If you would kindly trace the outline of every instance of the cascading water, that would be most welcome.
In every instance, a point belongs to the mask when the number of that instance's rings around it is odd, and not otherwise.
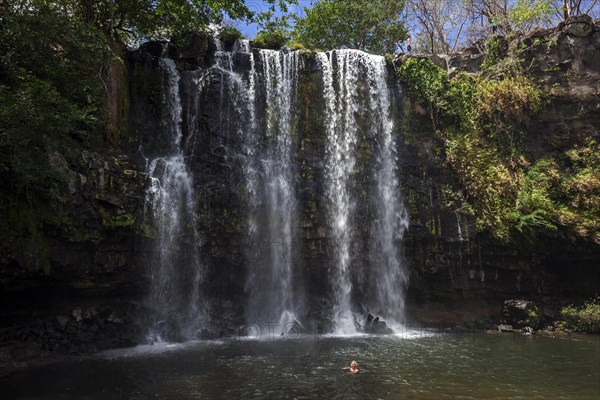
[[[197,248],[199,239],[194,220],[196,205],[193,187],[193,179],[187,165],[182,146],[182,110],[179,89],[180,77],[173,60],[161,58],[160,65],[166,76],[165,101],[168,115],[165,119],[165,132],[169,138],[163,154],[148,163],[148,173],[151,178],[151,183],[146,195],[146,209],[151,212],[151,216],[156,227],[155,254],[150,261],[150,273],[151,285],[149,304],[154,322],[149,332],[150,340],[175,339],[187,339],[195,337],[203,317],[203,312],[200,302],[199,287],[202,274],[199,256]]]
[[[324,95],[326,106],[326,126],[328,139],[327,150],[326,179],[326,193],[330,208],[334,250],[334,266],[332,276],[332,281],[334,301],[333,318],[339,331],[343,333],[352,333],[356,331],[354,320],[350,305],[350,296],[352,288],[350,277],[350,250],[352,238],[349,221],[351,212],[354,205],[349,192],[349,180],[356,161],[354,157],[354,148],[356,144],[356,125],[352,120],[357,104],[350,99],[356,94],[357,71],[350,59],[356,56],[355,52],[344,51],[338,53],[338,71],[337,75],[338,93],[334,89],[334,76],[332,60],[334,53],[316,53],[318,62],[323,72],[324,90]]]
[[[178,73],[173,60],[161,59],[160,66],[165,75],[165,102],[169,111],[163,120],[169,140],[162,154],[147,164],[152,183],[147,193],[147,208],[151,210],[157,227],[156,252],[151,268],[152,287],[150,301],[156,323],[150,333],[157,337],[192,338],[206,320],[207,310],[199,295],[202,273],[198,251],[199,238],[194,219],[197,202],[194,195],[193,180],[185,157],[194,153],[195,143],[207,143],[203,137],[196,138],[192,127],[206,127],[205,112],[217,111],[210,120],[212,143],[227,156],[227,168],[241,168],[242,177],[234,190],[245,203],[248,227],[244,244],[244,253],[247,263],[245,317],[247,324],[283,332],[299,323],[298,283],[294,281],[298,200],[297,187],[298,171],[294,164],[296,150],[297,89],[304,62],[300,53],[250,49],[248,41],[237,41],[232,52],[224,51],[220,42],[214,55],[215,63],[208,69]],[[332,249],[330,275],[333,303],[332,316],[340,332],[349,334],[361,329],[359,312],[368,310],[398,322],[403,321],[403,289],[407,279],[401,260],[401,240],[408,223],[400,195],[390,89],[387,83],[387,68],[384,58],[353,50],[340,50],[327,53],[315,53],[317,67],[322,72],[326,144],[324,166],[324,197]],[[208,94],[220,96],[215,103],[204,109],[203,100]],[[179,90],[180,85],[185,94],[183,113]],[[187,135],[182,139],[182,116]]]
[[[292,279],[293,221],[296,210],[296,200],[293,181],[291,120],[293,111],[293,101],[299,66],[299,55],[295,53],[285,54],[279,51],[259,50],[255,53],[250,49],[248,41],[240,40],[233,45],[233,52],[223,52],[220,42],[217,46],[215,72],[220,75],[221,127],[222,135],[233,132],[242,139],[242,163],[248,212],[248,227],[246,249],[246,257],[249,265],[246,286],[248,297],[246,316],[247,323],[257,327],[284,331],[290,328],[296,321]],[[235,71],[234,52],[248,54],[250,70],[247,76]],[[258,114],[256,103],[260,99],[265,108]]]
[[[254,251],[246,288],[250,294],[247,317],[249,322],[259,325],[266,323],[275,325],[275,329],[286,331],[296,321],[292,279],[293,272],[292,263],[293,241],[294,237],[293,222],[296,211],[296,197],[294,191],[294,169],[292,165],[292,120],[293,100],[298,77],[299,63],[299,56],[296,52],[287,54],[271,50],[258,50],[258,63],[261,68],[256,75],[252,74],[249,78],[249,99],[256,99],[255,88],[260,90],[265,102],[263,129],[256,128],[256,116],[252,115],[246,144],[250,167],[247,174],[250,197],[249,234]],[[253,58],[251,64],[253,73],[255,64]]]
[[[369,119],[368,139],[372,141],[377,152],[373,175],[374,187],[373,199],[376,218],[371,233],[369,276],[374,292],[372,301],[363,301],[389,319],[401,320],[403,312],[403,289],[406,282],[406,275],[399,252],[401,238],[408,225],[407,216],[400,198],[400,190],[396,173],[395,141],[392,135],[393,125],[385,59],[354,50],[339,50],[334,52],[316,54],[317,62],[323,73],[324,95],[326,106],[326,127],[328,136],[326,174],[326,189],[333,243],[333,266],[331,274],[334,300],[333,318],[340,333],[352,333],[356,331],[357,321],[351,308],[352,283],[351,279],[352,257],[351,252],[356,233],[351,218],[356,205],[352,192],[352,177],[355,172],[359,122],[357,118]],[[365,98],[363,93],[365,84],[368,91]]]
[[[400,189],[397,174],[397,167],[396,143],[392,135],[393,131],[393,121],[391,115],[390,89],[387,84],[387,66],[384,57],[369,56],[367,66],[371,108],[371,135],[378,143],[377,165],[375,170],[377,218],[375,222],[374,242],[371,248],[372,271],[376,281],[377,304],[388,319],[397,322],[403,322],[404,310],[404,288],[407,282],[407,273],[400,254],[401,242],[409,224],[407,211],[402,202]]]

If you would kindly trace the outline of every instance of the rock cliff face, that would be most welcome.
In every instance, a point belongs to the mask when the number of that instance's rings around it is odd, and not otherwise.
[[[186,155],[192,170],[198,203],[197,218],[204,275],[203,288],[217,334],[244,323],[247,275],[254,264],[246,249],[258,245],[247,241],[248,192],[244,182],[244,143],[238,133],[243,120],[234,95],[223,91],[230,75],[203,72],[216,62],[217,45],[200,34],[184,46],[152,42],[127,55],[131,101],[129,133],[117,158],[109,152],[82,151],[79,165],[67,165],[59,152],[48,153],[52,165],[71,178],[64,202],[28,208],[15,205],[10,211],[22,220],[35,213],[32,224],[16,233],[8,226],[2,225],[3,242],[0,246],[0,288],[5,340],[17,339],[41,343],[44,348],[66,352],[86,350],[86,346],[115,332],[72,340],[83,347],[74,350],[67,345],[73,337],[114,322],[140,320],[149,276],[146,268],[154,235],[145,213],[145,195],[148,184],[145,161],[160,149],[165,112],[164,85],[158,58],[167,56],[175,60],[183,78],[180,86],[183,114],[182,126],[183,140],[193,140]],[[484,319],[499,322],[503,299],[521,297],[548,303],[550,314],[565,301],[588,297],[600,291],[600,249],[597,244],[554,238],[532,247],[524,244],[502,245],[484,233],[476,233],[474,218],[460,213],[464,194],[455,177],[444,166],[428,115],[418,101],[406,96],[390,65],[389,72],[401,186],[411,225],[404,239],[404,257],[410,273],[407,310],[409,319],[422,322],[451,324]],[[553,97],[529,127],[524,146],[532,161],[552,152],[559,158],[566,149],[590,137],[600,140],[600,25],[583,18],[550,30],[516,38],[505,46],[524,46],[524,65]],[[323,78],[312,55],[306,54],[301,56],[297,88],[298,103],[294,112],[293,163],[296,169],[297,216],[293,227],[298,242],[293,256],[295,288],[304,320],[324,325],[331,305],[329,274],[331,250],[324,211],[326,131],[324,117]],[[363,137],[357,154],[356,195],[368,205],[369,168],[374,162],[372,145]],[[436,59],[453,73],[455,69],[477,70],[481,58],[474,48],[465,53]],[[44,339],[45,332],[20,329],[30,325],[32,309],[41,322],[62,326]],[[236,72],[246,77],[251,67],[248,53],[234,52],[231,60]],[[358,243],[352,254],[358,265],[367,266],[369,254]],[[373,210],[359,205],[354,216],[359,223],[373,218]],[[89,317],[89,324],[73,315],[74,308],[105,317]],[[140,340],[142,330],[126,329],[127,340]],[[77,327],[67,334],[62,329],[70,323]],[[264,107],[265,98],[256,98],[257,108]],[[369,121],[362,121],[361,131],[368,131]],[[37,218],[42,211],[51,215]],[[69,315],[60,321],[56,315]]]
[[[49,152],[50,165],[69,177],[68,189],[60,193],[62,200],[32,201],[12,205],[7,216],[3,218],[2,233],[3,239],[0,245],[0,311],[2,318],[0,329],[0,365],[7,359],[18,361],[23,350],[32,357],[40,356],[40,351],[56,351],[62,353],[75,353],[113,347],[132,345],[138,341],[139,333],[133,324],[136,306],[134,301],[144,289],[140,279],[143,256],[138,239],[144,236],[140,218],[143,214],[143,198],[146,176],[125,160],[97,152],[81,150],[78,165],[68,165],[58,151]],[[82,308],[86,318],[82,318]]]
[[[528,242],[502,246],[485,233],[476,233],[474,219],[459,213],[464,194],[449,170],[444,168],[429,116],[413,98],[405,103],[406,126],[403,131],[404,156],[400,157],[404,174],[406,196],[411,208],[411,227],[406,245],[412,273],[410,289],[413,310],[418,318],[431,321],[492,318],[497,321],[502,298],[520,297],[534,299],[547,305],[547,313],[555,317],[558,308],[566,301],[594,296],[599,291],[600,271],[597,267],[600,254],[599,244],[568,238],[546,238],[532,247]],[[550,96],[550,101],[528,126],[523,145],[527,159],[532,163],[544,156],[552,156],[564,161],[566,151],[577,145],[584,145],[588,139],[600,139],[600,60],[598,56],[600,33],[600,25],[587,16],[563,23],[556,28],[516,37],[510,41],[501,40],[500,48],[506,52],[509,47],[521,50],[522,63],[527,71]],[[459,71],[477,72],[484,56],[474,47],[454,55],[433,57],[433,61],[453,74]]]

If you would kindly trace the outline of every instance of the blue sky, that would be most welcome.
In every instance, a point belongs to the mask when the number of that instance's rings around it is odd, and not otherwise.
[[[248,24],[242,21],[234,21],[235,25],[242,33],[246,37],[250,39],[254,38],[258,29],[257,24]],[[264,12],[269,10],[269,6],[268,2],[261,0],[247,0],[246,4],[250,10],[256,13]],[[300,16],[304,16],[304,8],[306,7],[310,8],[314,1],[312,0],[298,0],[299,5],[289,5],[289,12],[294,13]],[[408,18],[405,22],[406,26],[413,35],[413,39],[420,30],[420,28],[413,17],[409,12]],[[597,18],[600,12],[600,2],[595,4],[595,5],[591,12],[592,17]],[[582,10],[586,10],[592,4],[594,0],[582,0]],[[453,39],[454,33],[450,33],[450,39]],[[515,0],[509,0],[511,5]],[[281,12],[276,12],[276,15],[281,15]],[[375,2],[379,0],[371,0]],[[555,3],[559,4],[556,0]],[[413,46],[415,45],[413,40]],[[466,34],[464,35],[466,39]]]
[[[245,37],[251,39],[256,35],[258,27],[255,23],[251,24],[247,24],[240,21],[237,26]],[[268,11],[269,7],[267,1],[255,0],[250,0],[245,3],[251,11],[258,13]],[[289,6],[289,11],[296,14],[301,16],[304,15],[304,7],[311,7],[311,0],[299,0],[298,5],[293,5]],[[276,13],[276,15],[281,15],[281,13]]]

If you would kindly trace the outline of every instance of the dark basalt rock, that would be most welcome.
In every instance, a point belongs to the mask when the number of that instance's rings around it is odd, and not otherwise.
[[[580,15],[582,16],[573,17],[565,21],[566,28],[565,30],[567,34],[578,37],[585,37],[591,34],[594,30],[594,22],[592,18],[588,15]]]
[[[410,214],[410,227],[405,240],[405,253],[411,272],[407,310],[418,320],[430,322],[442,316],[447,324],[450,318],[487,318],[500,322],[502,305],[507,298],[522,298],[534,299],[545,307],[543,312],[549,320],[559,317],[561,298],[589,298],[600,290],[600,271],[593,266],[600,263],[598,244],[575,239],[543,238],[533,245],[519,241],[504,246],[484,232],[477,232],[475,219],[463,211],[465,193],[450,171],[444,168],[444,159],[431,132],[435,130],[426,106],[407,95],[403,100],[403,115],[411,116],[403,121],[403,144],[399,150],[403,190]],[[565,152],[577,145],[585,145],[589,139],[600,140],[600,103],[597,95],[600,78],[600,26],[596,20],[594,27],[569,31],[571,25],[590,26],[589,17],[572,18],[556,28],[536,31],[510,39],[500,38],[501,55],[510,49],[521,49],[522,64],[529,74],[551,97],[540,112],[532,117],[523,138],[522,147],[528,160],[534,162],[544,157],[552,157],[566,164]],[[448,69],[454,62],[477,54],[474,48],[458,54],[443,56],[443,68]],[[453,304],[454,315],[450,316],[442,306],[424,311],[424,304]],[[555,300],[542,302],[537,300],[551,295]],[[473,301],[491,306],[474,308]],[[399,63],[405,61],[406,55],[398,58]],[[418,309],[419,316],[411,312]]]
[[[394,332],[391,328],[389,328],[386,322],[378,316],[368,313],[365,317],[365,321],[363,327],[364,332],[372,334],[390,334]]]
[[[12,363],[21,362],[34,362],[51,352],[64,355],[91,353],[104,349],[132,346],[140,341],[142,333],[134,322],[131,315],[123,314],[111,309],[102,309],[86,308],[73,310],[72,316],[61,315],[56,317],[17,325],[3,330],[0,336],[0,362]]]
[[[168,48],[170,47],[170,43],[167,41],[148,41],[139,47],[140,52],[143,52],[157,58],[164,57],[168,52]]]
[[[540,310],[533,302],[525,300],[519,300],[514,299],[505,301],[502,312],[503,318],[503,322],[517,328],[531,327],[536,328],[540,326]]]
[[[41,355],[41,351],[40,347],[37,343],[31,342],[21,342],[13,341],[11,342],[5,342],[0,345],[0,362],[3,361],[25,362],[36,358]]]

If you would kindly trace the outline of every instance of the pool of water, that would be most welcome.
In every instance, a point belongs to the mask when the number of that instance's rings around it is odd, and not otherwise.
[[[506,334],[490,335],[484,333],[446,334],[428,332],[381,337],[368,336],[348,337],[309,336],[272,340],[232,339],[216,342],[193,342],[175,345],[142,346],[131,349],[105,352],[94,356],[55,363],[22,371],[0,381],[0,399],[11,399],[312,399],[319,398],[362,399],[600,399],[600,336],[541,337]],[[349,365],[351,360],[357,360],[360,372],[354,376],[340,369]]]

